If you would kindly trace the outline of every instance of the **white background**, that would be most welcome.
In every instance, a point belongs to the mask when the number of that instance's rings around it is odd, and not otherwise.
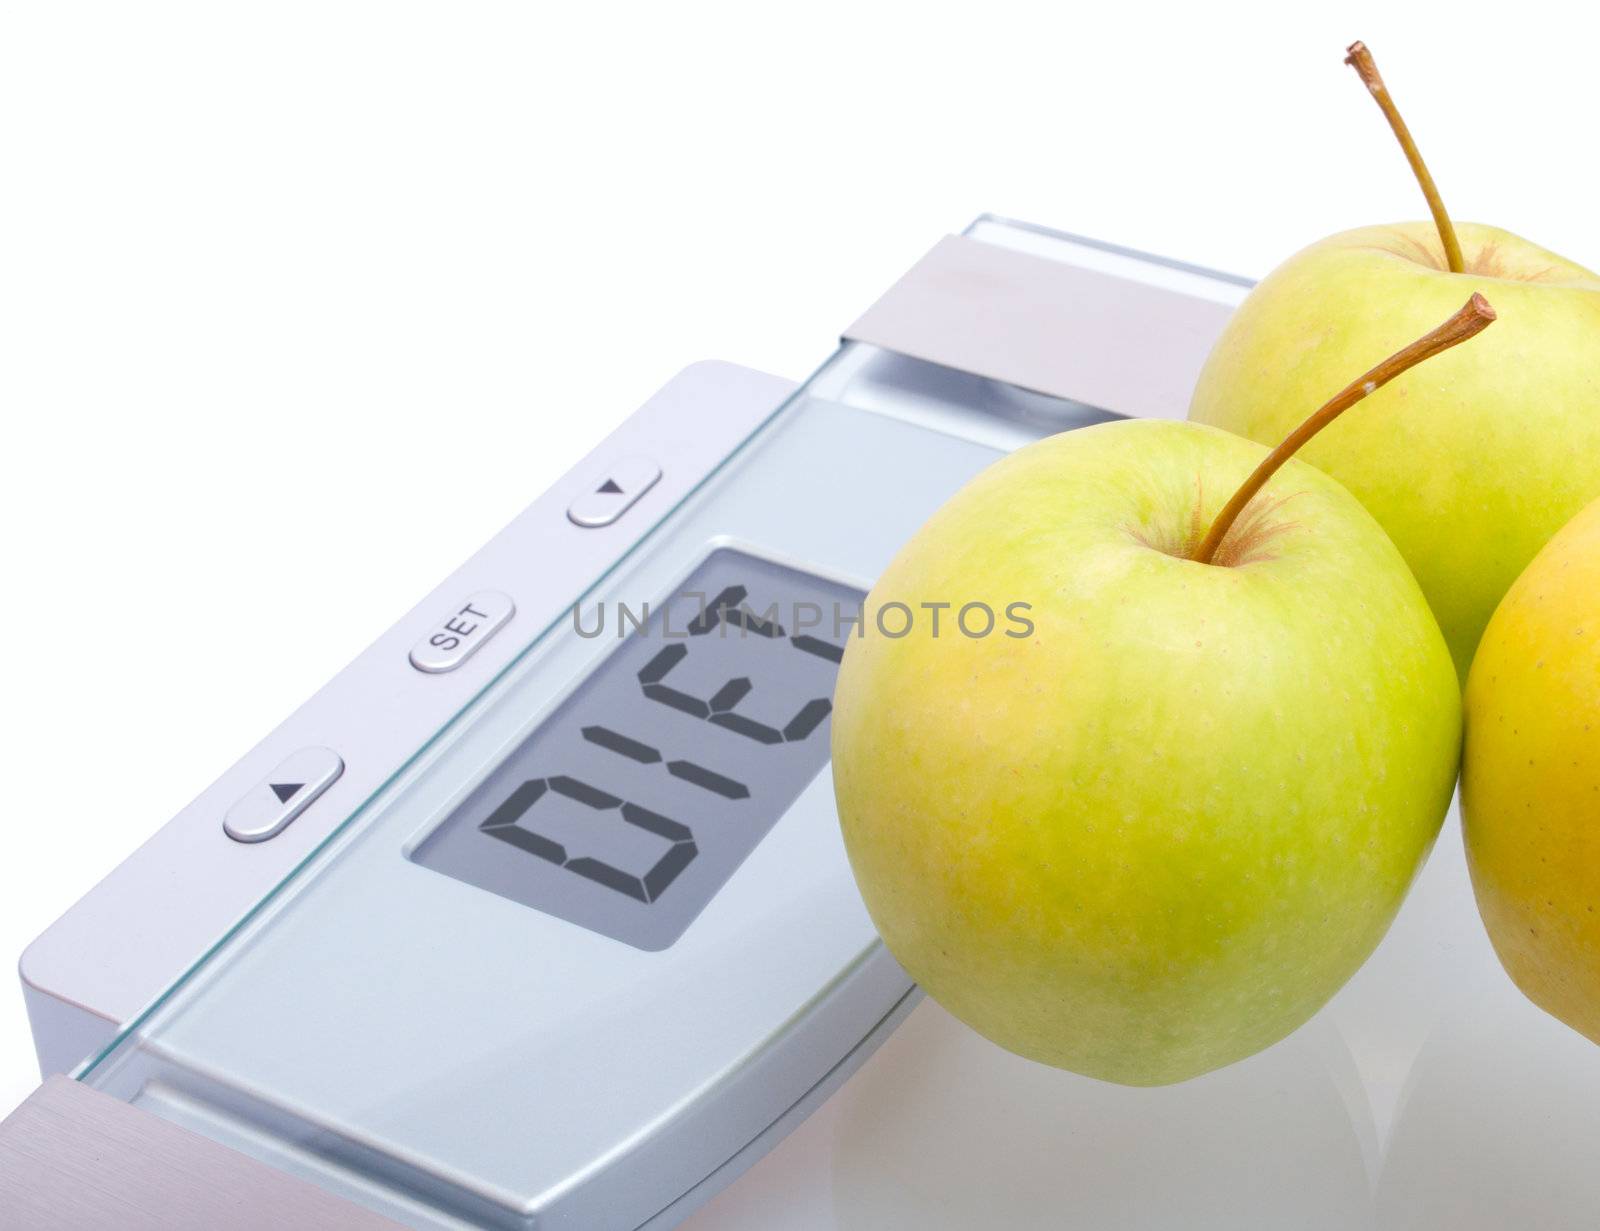
[[[1371,44],[1457,216],[1505,224],[1589,266],[1599,265],[1593,33],[1533,4],[1399,13],[1396,5],[1338,4],[1313,18],[1281,3],[1250,12],[1218,5],[929,4],[371,5],[6,4],[0,14],[0,643],[4,645],[0,954],[11,955],[510,518],[684,363],[715,356],[799,378],[828,353],[839,330],[935,240],[987,209],[1254,276],[1324,232],[1424,213],[1401,157],[1340,53],[1358,35]],[[37,1082],[19,992],[0,985],[0,1114]]]

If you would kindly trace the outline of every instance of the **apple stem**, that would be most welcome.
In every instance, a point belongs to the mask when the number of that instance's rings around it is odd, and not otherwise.
[[[1475,336],[1496,319],[1495,311],[1481,295],[1475,292],[1466,304],[1443,324],[1389,357],[1345,387],[1290,434],[1256,468],[1220,512],[1191,558],[1202,564],[1211,564],[1231,528],[1248,504],[1274,474],[1302,446],[1346,410],[1410,368]]]
[[[1370,52],[1362,42],[1358,41],[1348,47],[1345,63],[1353,66],[1378,104],[1400,144],[1426,199],[1441,240],[1449,270],[1456,273],[1464,273],[1464,260],[1454,228],[1438,190],[1405,123],[1391,97]]]

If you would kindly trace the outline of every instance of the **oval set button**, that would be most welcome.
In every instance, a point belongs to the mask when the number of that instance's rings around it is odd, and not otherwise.
[[[448,673],[461,666],[468,659],[511,618],[515,610],[513,600],[503,592],[489,590],[474,593],[461,606],[444,617],[410,652],[410,662],[417,670],[432,674]]]

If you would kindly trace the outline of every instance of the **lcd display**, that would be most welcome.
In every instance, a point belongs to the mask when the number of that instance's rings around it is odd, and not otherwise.
[[[565,635],[620,639],[620,644],[411,855],[424,866],[644,950],[665,949],[680,936],[828,761],[831,699],[844,644],[857,627],[863,595],[854,589],[732,549],[715,550],[666,600],[579,608]]]

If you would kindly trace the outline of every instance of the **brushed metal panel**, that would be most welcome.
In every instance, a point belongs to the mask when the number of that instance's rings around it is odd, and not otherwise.
[[[88,1231],[99,1228],[137,1231],[403,1231],[401,1225],[356,1206],[257,1161],[66,1078],[53,1076],[0,1125],[0,1223],[10,1231]]]
[[[1183,418],[1199,371],[1233,309],[1233,303],[1200,297],[961,236],[946,236],[844,333],[845,338],[1049,395],[1136,417]],[[1230,299],[1244,289],[1220,283]]]

